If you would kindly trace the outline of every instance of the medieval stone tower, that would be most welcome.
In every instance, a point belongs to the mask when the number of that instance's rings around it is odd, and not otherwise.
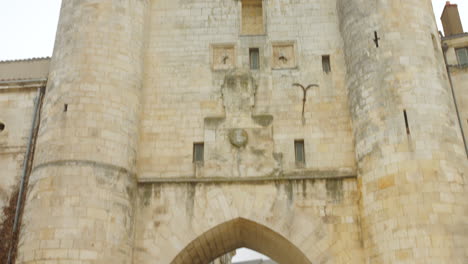
[[[239,247],[247,247],[268,255],[281,264],[358,264],[423,263],[468,264],[468,161],[448,79],[430,0],[64,0],[42,110],[34,160],[25,205],[17,263],[144,264],[206,264],[218,257]]]

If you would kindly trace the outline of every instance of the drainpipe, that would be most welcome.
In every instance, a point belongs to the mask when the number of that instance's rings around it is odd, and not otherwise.
[[[453,83],[451,76],[450,70],[450,66],[447,61],[447,57],[446,53],[448,49],[448,45],[444,42],[442,45],[443,54],[449,81],[452,95],[458,120],[464,145],[466,154],[468,159],[468,148],[462,123],[460,115],[456,98],[454,90]]]
[[[18,231],[20,221],[20,217],[22,213],[23,198],[27,183],[29,179],[28,178],[30,171],[30,167],[32,164],[36,138],[39,126],[38,121],[42,104],[43,97],[45,92],[45,87],[40,87],[37,92],[38,94],[35,100],[34,111],[32,125],[29,136],[27,148],[26,153],[24,158],[23,167],[17,202],[14,221],[12,232],[14,241],[15,235]],[[15,246],[11,243],[9,250],[7,264],[11,264],[12,253]]]

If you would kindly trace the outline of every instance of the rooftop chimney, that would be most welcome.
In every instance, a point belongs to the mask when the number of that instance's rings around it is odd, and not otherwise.
[[[462,26],[458,10],[458,8],[457,4],[451,4],[450,1],[446,1],[446,4],[442,13],[441,19],[445,35],[446,36],[454,35],[463,33],[464,32]]]

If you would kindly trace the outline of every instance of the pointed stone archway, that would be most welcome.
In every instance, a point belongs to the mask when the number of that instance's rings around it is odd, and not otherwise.
[[[356,202],[358,196],[355,178],[347,179],[325,179],[286,181],[185,183],[178,182],[170,183],[146,183],[140,185],[137,204],[134,259],[134,263],[147,264],[184,264],[207,263],[224,254],[240,247],[246,247],[269,256],[281,264],[307,264],[311,263],[336,264],[362,263],[362,252],[357,213],[359,209]]]
[[[278,263],[311,264],[305,255],[293,244],[284,237],[269,228],[255,222],[242,218],[237,218],[221,224],[204,233],[187,245],[174,259],[170,264],[205,264],[229,252],[242,247],[247,247],[270,257]]]

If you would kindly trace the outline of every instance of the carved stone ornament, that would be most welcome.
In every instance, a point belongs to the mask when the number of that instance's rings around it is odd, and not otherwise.
[[[229,133],[229,139],[232,145],[239,148],[243,147],[247,144],[248,140],[248,136],[247,132],[243,129],[232,129]]]

